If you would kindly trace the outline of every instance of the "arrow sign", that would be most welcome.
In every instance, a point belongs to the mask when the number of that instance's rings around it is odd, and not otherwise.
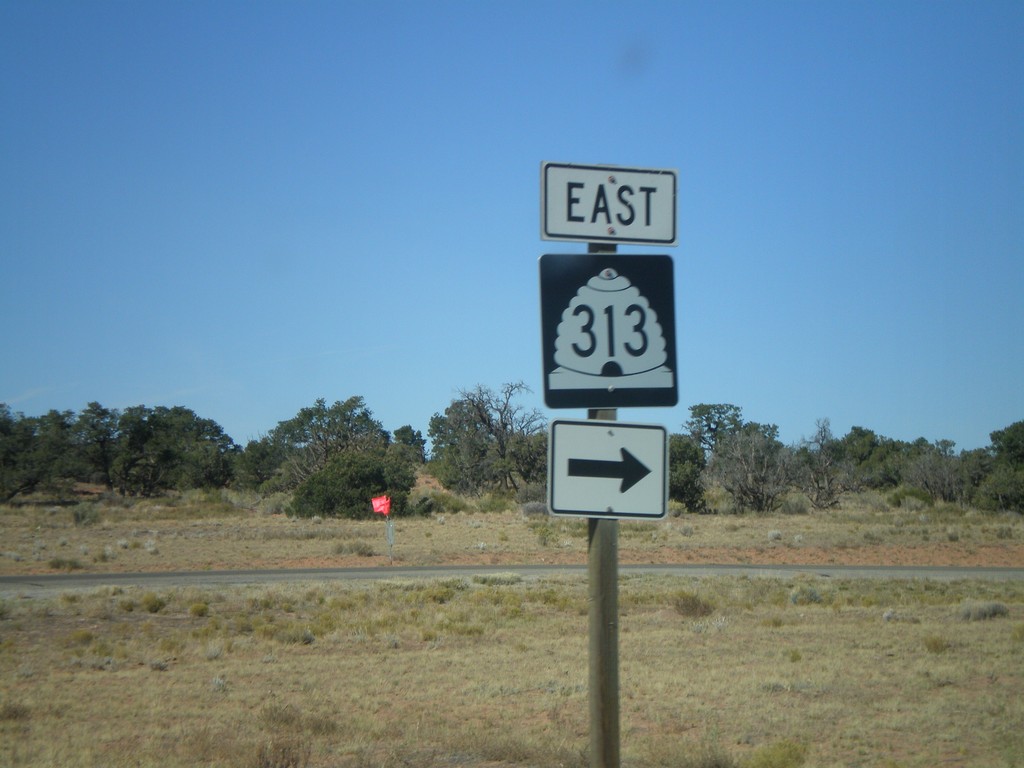
[[[633,424],[614,421],[555,419],[549,425],[549,469],[548,506],[553,515],[579,517],[600,517],[620,519],[656,519],[664,517],[667,511],[667,432],[664,427],[646,424]]]
[[[616,479],[621,480],[620,493],[624,493],[649,474],[651,470],[624,448],[620,448],[622,459],[618,461],[597,460],[589,459],[568,459],[568,473],[570,477],[586,477]]]

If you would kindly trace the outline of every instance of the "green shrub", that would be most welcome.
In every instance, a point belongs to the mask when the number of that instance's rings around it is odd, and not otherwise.
[[[480,512],[489,513],[499,513],[504,512],[512,508],[515,503],[514,497],[510,494],[495,491],[482,496],[478,502],[477,507]]]
[[[677,594],[673,601],[675,609],[680,615],[690,618],[696,618],[710,615],[714,611],[714,607],[694,593],[685,591]]]
[[[887,512],[890,508],[890,504],[884,495],[880,492],[876,490],[866,490],[858,493],[854,496],[853,506],[862,506],[874,512]]]
[[[520,510],[524,516],[544,516],[548,515],[548,509],[546,501],[530,501],[521,505]]]
[[[267,632],[274,640],[283,644],[290,645],[312,645],[315,641],[315,636],[310,628],[302,626],[294,621],[280,626],[268,625]]]
[[[824,599],[817,589],[809,585],[798,585],[791,590],[789,597],[790,602],[794,605],[806,605],[822,603]]]
[[[703,450],[696,441],[685,435],[674,434],[669,437],[669,498],[690,512],[703,513],[707,511],[707,503],[705,498],[702,477],[706,462]]]
[[[263,498],[257,503],[257,508],[261,513],[270,515],[279,514],[286,514],[290,506],[290,497],[287,493],[281,492],[272,492]]]
[[[907,506],[913,508],[919,508],[922,506],[931,507],[934,503],[932,496],[925,491],[919,488],[900,486],[889,497],[890,504],[894,507],[900,507]],[[908,500],[912,500],[918,504],[908,503]]]
[[[554,543],[556,535],[556,530],[550,521],[545,520],[531,523],[528,525],[537,535],[538,544],[542,547],[546,547],[550,546]]]
[[[65,638],[65,644],[70,647],[73,646],[87,646],[91,644],[95,638],[94,633],[88,629],[82,628],[73,631]]]
[[[547,493],[547,488],[546,483],[528,483],[521,485],[515,496],[516,501],[521,504],[536,503],[546,503]]]
[[[160,597],[156,593],[148,592],[141,597],[141,603],[144,609],[150,613],[159,613],[167,604],[166,600]]]
[[[72,516],[74,525],[79,526],[90,526],[99,522],[99,510],[96,504],[91,502],[81,502],[74,507],[72,511]]]
[[[344,555],[351,554],[363,557],[372,557],[376,555],[374,547],[369,543],[363,540],[357,539],[358,540],[339,542],[334,549],[334,553],[338,555]]]
[[[411,473],[406,476],[391,472],[384,457],[363,451],[349,450],[333,456],[322,470],[312,475],[299,485],[294,494],[291,509],[298,517],[342,517],[352,519],[367,519],[373,517],[371,498],[385,493],[391,497],[391,513],[397,515],[406,511],[409,491],[415,479]]]
[[[433,499],[429,496],[418,496],[410,500],[409,509],[412,515],[427,517],[435,512]]]
[[[1007,463],[997,466],[985,479],[978,490],[976,501],[984,508],[994,510],[1004,510],[1024,512],[1024,466],[1011,466]]]
[[[410,501],[410,505],[414,514],[425,516],[461,512],[469,509],[469,504],[463,498],[441,490],[430,489],[425,491],[421,491],[414,494]]]
[[[1006,605],[1000,602],[988,601],[965,601],[961,607],[960,612],[960,618],[965,621],[974,621],[985,620],[1008,615],[1008,610]]]
[[[780,509],[781,514],[804,515],[810,513],[810,502],[806,495],[800,494],[790,494],[783,499]]]
[[[430,583],[422,588],[419,593],[420,597],[426,601],[438,604],[446,604],[455,598],[457,594],[466,588],[468,585],[460,580],[450,579]]]

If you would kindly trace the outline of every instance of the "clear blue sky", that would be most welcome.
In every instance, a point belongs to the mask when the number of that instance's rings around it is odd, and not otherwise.
[[[678,432],[695,402],[734,402],[748,419],[777,424],[786,443],[811,435],[818,418],[828,417],[837,436],[856,424],[897,439],[953,439],[961,449],[986,446],[991,432],[1024,418],[1024,8],[1021,2],[145,2],[0,0],[0,401],[30,416],[98,401],[108,407],[182,405],[216,421],[242,445],[321,397],[330,402],[359,394],[388,430],[407,424],[423,431],[462,389],[523,379],[535,393],[524,405],[542,407],[538,256],[585,251],[585,245],[540,240],[539,203],[542,160],[678,169],[678,248],[622,247],[624,253],[669,253],[674,259],[680,390],[679,407],[620,411],[619,420],[660,423]],[[542,409],[551,418],[585,414]]]

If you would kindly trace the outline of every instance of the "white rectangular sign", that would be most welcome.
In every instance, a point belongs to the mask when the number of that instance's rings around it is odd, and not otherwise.
[[[675,170],[631,168],[615,166],[597,166],[544,162],[541,169],[541,239],[662,245],[677,245],[676,208],[677,174]]]
[[[549,429],[548,506],[553,515],[572,517],[600,517],[616,519],[660,519],[666,515],[668,487],[667,431],[663,426],[598,420],[556,420],[551,421]]]

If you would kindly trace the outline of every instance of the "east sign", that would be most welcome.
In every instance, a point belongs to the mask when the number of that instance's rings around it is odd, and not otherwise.
[[[542,239],[614,243],[626,243],[677,246],[676,214],[677,174],[674,170],[582,165],[544,162],[541,168],[541,203]]]

